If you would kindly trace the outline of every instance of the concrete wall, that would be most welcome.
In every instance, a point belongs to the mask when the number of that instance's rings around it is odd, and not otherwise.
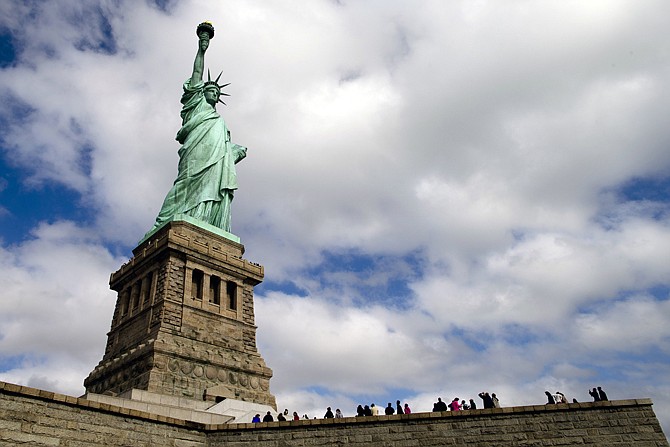
[[[164,417],[6,383],[0,381],[0,446],[18,445],[83,447],[112,446],[223,447],[262,446],[340,446],[435,446],[439,445],[544,446],[579,445],[607,446],[670,447],[653,412],[651,400],[647,399],[545,406],[506,407],[501,409],[370,417],[249,424],[207,425]]]

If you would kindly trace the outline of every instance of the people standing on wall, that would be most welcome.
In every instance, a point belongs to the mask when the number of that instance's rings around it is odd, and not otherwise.
[[[461,409],[464,410],[469,410],[470,408],[469,404],[463,399],[461,402]]]
[[[260,423],[261,421],[260,414],[256,414],[252,419],[252,423]]]
[[[385,414],[388,415],[392,415],[395,413],[395,409],[393,407],[391,402],[390,401],[385,409]]]
[[[589,393],[592,397],[594,402],[596,402],[600,401],[600,397],[597,389],[595,388],[591,389],[593,390],[589,390]]]
[[[459,397],[455,397],[449,405],[449,409],[452,411],[460,411],[461,407],[460,409]]]
[[[274,419],[270,411],[269,410],[263,418],[263,422],[273,422],[274,420]]]
[[[370,406],[366,405],[365,405],[364,410],[364,416],[374,416],[372,415],[376,414],[376,409],[374,414]],[[374,408],[374,404],[372,404],[373,406]]]
[[[340,409],[338,408],[335,413],[335,418],[343,418],[343,415]]]
[[[551,393],[547,390],[546,389],[545,394],[547,397],[547,405],[554,404],[556,403],[554,398]]]
[[[441,399],[441,397],[438,397],[438,399],[436,403],[434,403],[433,410],[431,411],[435,412],[439,412],[446,411],[448,410],[446,403],[444,403]]]
[[[603,389],[599,386],[598,385],[597,389],[599,397],[601,401],[608,401],[608,399],[607,395]]]
[[[370,407],[369,408],[371,412],[371,414],[369,415],[376,416],[378,415],[378,407],[376,407],[374,403],[371,403]],[[367,409],[367,406],[366,407]]]
[[[295,421],[300,420],[300,418],[297,412],[294,411],[293,414],[293,420]]]
[[[404,412],[404,411],[400,400],[397,400],[396,403],[396,413],[400,415],[405,413]]]
[[[327,410],[324,416],[325,419],[334,418],[334,415],[331,409],[331,407],[327,407]]]
[[[485,409],[494,408],[494,403],[491,396],[490,396],[488,392],[481,392],[477,395],[482,399],[483,403],[483,408]]]
[[[562,392],[558,391],[557,390],[554,396],[556,404],[560,404],[564,403],[566,404],[569,402],[568,401],[566,397]]]
[[[357,417],[361,417],[365,416],[365,414],[363,406],[359,404],[357,407],[356,411],[356,415]]]
[[[411,410],[407,402],[406,404],[405,402],[404,407],[404,414],[411,414]]]
[[[284,414],[280,412],[277,416],[277,421],[285,421],[287,420],[284,415]]]
[[[474,410],[478,408],[477,407],[475,401],[473,399],[469,399],[470,407],[470,409]]]
[[[492,392],[491,397],[493,405],[493,408],[501,408],[499,400],[494,392],[493,394]]]

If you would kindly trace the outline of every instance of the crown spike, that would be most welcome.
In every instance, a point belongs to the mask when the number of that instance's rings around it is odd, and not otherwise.
[[[219,96],[231,96],[228,94],[223,92],[222,89],[227,86],[231,84],[230,83],[226,83],[221,85],[218,84],[218,82],[221,77],[223,72],[221,71],[217,77],[216,80],[211,80],[211,73],[209,69],[207,71],[208,76],[208,80],[204,83],[204,88],[215,86],[219,91]],[[222,104],[226,105],[226,103],[222,101],[219,98],[219,102],[223,103]]]

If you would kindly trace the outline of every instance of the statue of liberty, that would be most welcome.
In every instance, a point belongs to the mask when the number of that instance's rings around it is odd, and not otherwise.
[[[168,221],[179,220],[179,215],[185,215],[230,232],[231,224],[231,204],[235,191],[238,187],[236,175],[235,165],[246,156],[246,148],[232,143],[225,121],[216,111],[216,105],[220,100],[221,95],[229,96],[220,90],[229,84],[217,85],[221,74],[212,82],[208,69],[208,80],[203,82],[204,59],[205,53],[214,34],[214,28],[209,22],[202,22],[197,29],[199,44],[194,63],[192,76],[183,83],[182,108],[181,112],[182,126],[177,133],[176,140],[182,145],[178,152],[179,156],[178,175],[165,199],[154,226],[147,234],[148,235]]]

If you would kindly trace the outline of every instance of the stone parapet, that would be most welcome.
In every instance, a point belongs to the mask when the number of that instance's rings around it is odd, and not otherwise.
[[[122,446],[132,445],[182,447],[252,447],[331,445],[368,446],[375,445],[396,447],[442,445],[493,445],[498,447],[578,445],[608,446],[669,447],[649,399],[635,399],[604,402],[523,406],[453,412],[416,413],[403,415],[334,419],[319,419],[268,423],[208,424],[180,419],[6,383],[0,381],[0,445],[16,445],[22,443],[39,446],[53,445]]]

